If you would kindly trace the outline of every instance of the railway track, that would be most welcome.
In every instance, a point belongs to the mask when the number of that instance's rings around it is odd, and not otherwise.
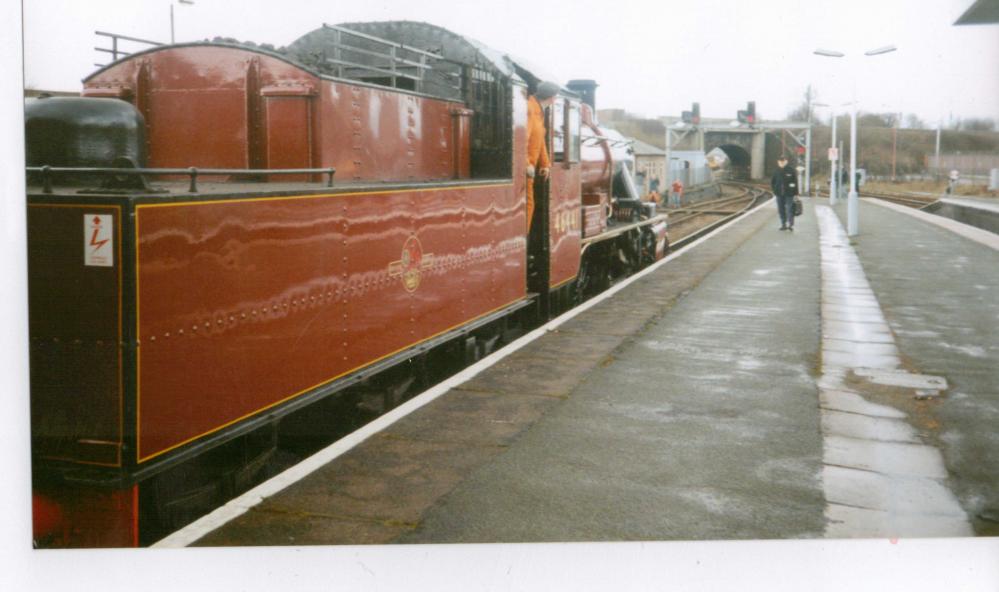
[[[918,209],[925,209],[938,201],[937,197],[909,193],[895,192],[869,192],[865,191],[862,196],[875,198]],[[828,197],[828,191],[819,190],[819,195]]]
[[[671,248],[675,249],[693,241],[751,208],[771,196],[770,192],[761,187],[746,183],[726,182],[722,184],[723,192],[733,193],[713,200],[699,202],[668,211],[671,243]]]

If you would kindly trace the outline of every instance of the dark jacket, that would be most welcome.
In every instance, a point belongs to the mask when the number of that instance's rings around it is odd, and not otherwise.
[[[788,197],[792,197],[799,194],[797,184],[797,173],[794,167],[789,163],[782,168],[777,169],[774,173],[771,180],[771,187],[774,194],[779,196]]]

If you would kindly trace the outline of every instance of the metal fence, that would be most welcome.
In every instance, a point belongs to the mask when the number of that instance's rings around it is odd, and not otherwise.
[[[116,61],[129,55],[134,52],[122,50],[122,45],[133,47],[137,44],[140,50],[148,49],[149,47],[163,45],[159,42],[122,35],[100,31],[95,31],[95,35],[99,37],[105,37],[109,39],[111,47],[95,47],[96,52],[112,54],[112,62]],[[108,64],[94,63],[95,67],[103,67]],[[124,44],[121,42],[129,42]]]
[[[994,153],[959,153],[941,154],[939,158],[935,155],[927,156],[927,168],[932,173],[941,173],[945,174],[952,170],[958,170],[962,176],[978,175],[988,176],[991,170],[999,167],[999,154]]]

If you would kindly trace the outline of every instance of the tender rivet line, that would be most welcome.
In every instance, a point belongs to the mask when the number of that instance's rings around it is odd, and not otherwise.
[[[317,295],[296,297],[271,305],[256,305],[248,311],[244,310],[217,313],[214,331],[210,320],[201,324],[195,323],[191,325],[191,334],[186,333],[184,328],[149,336],[148,341],[153,344],[158,339],[169,339],[172,334],[180,336],[197,334],[200,326],[203,334],[216,335],[239,325],[241,321],[254,320],[259,316],[295,309],[304,311],[308,304],[316,304]],[[434,259],[430,267],[423,273],[435,276],[443,275],[452,270],[466,267],[470,264],[488,263],[523,250],[522,241],[504,241],[494,246],[478,247],[463,255],[451,255]],[[362,297],[371,290],[380,289],[399,280],[386,270],[377,271],[374,277],[368,277],[335,290],[327,289],[319,290],[318,297],[319,301],[327,300],[326,305],[348,304],[348,300],[338,303],[342,295],[350,294],[356,297]]]

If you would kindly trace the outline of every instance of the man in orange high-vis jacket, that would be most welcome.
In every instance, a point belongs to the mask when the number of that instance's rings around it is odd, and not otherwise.
[[[534,208],[534,178],[537,174],[544,178],[548,176],[550,171],[550,160],[547,152],[545,140],[546,131],[544,121],[544,107],[551,105],[559,89],[558,85],[551,82],[540,82],[535,93],[528,98],[527,142],[527,164],[526,168],[527,180],[527,230],[530,231]]]

